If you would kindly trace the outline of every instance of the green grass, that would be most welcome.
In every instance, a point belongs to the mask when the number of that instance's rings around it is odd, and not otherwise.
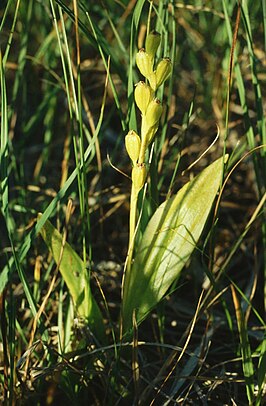
[[[266,350],[265,326],[266,294],[266,229],[265,212],[266,174],[265,69],[266,11],[264,1],[243,1],[240,10],[237,1],[181,1],[91,2],[51,0],[45,2],[10,0],[0,6],[0,68],[1,102],[0,181],[1,228],[0,257],[0,315],[0,403],[30,405],[136,405],[213,404],[262,405],[265,401]],[[123,269],[127,254],[131,166],[124,147],[124,139],[129,129],[138,130],[141,118],[134,102],[134,86],[141,78],[135,62],[136,52],[144,44],[147,27],[163,34],[157,57],[170,56],[173,64],[172,76],[158,91],[158,96],[165,104],[159,129],[150,153],[149,180],[138,201],[138,210],[141,215],[135,242],[140,247],[147,224],[159,205],[223,154],[229,154],[229,161],[224,173],[224,182],[200,240],[192,256],[161,302],[140,325],[133,310],[133,341],[120,339],[121,286]],[[48,219],[57,229],[79,256],[80,271],[84,280],[86,303],[90,303],[92,294],[104,320],[106,334],[103,341],[84,319],[79,319],[70,295],[69,280],[64,280],[57,264],[40,237],[40,232]],[[218,133],[219,137],[212,147],[204,154]]]

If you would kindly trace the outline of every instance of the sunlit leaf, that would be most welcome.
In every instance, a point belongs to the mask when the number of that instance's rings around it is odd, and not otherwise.
[[[156,304],[161,301],[173,282],[177,280],[183,267],[187,262],[196,246],[205,224],[222,180],[223,166],[223,158],[220,158],[205,169],[197,176],[183,187],[176,195],[160,205],[150,220],[135,254],[135,259],[131,268],[130,273],[126,274],[122,308],[123,324],[124,333],[131,328],[133,311],[135,308],[138,322],[142,321]]]
[[[85,286],[86,282],[84,264],[79,256],[66,241],[63,247],[62,237],[59,232],[55,229],[48,219],[40,231],[40,232],[57,265],[59,262],[59,269],[64,280],[68,288],[75,306],[78,316],[85,319],[93,332],[100,340],[104,335],[104,328],[102,314],[97,304],[92,295],[90,286],[86,286],[87,291],[85,295]]]

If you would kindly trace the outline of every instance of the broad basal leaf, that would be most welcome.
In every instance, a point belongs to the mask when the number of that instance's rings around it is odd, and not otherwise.
[[[221,182],[223,169],[223,158],[220,158],[205,169],[201,173],[188,183],[173,197],[163,203],[156,211],[149,222],[142,239],[136,250],[135,258],[130,271],[125,277],[125,281],[122,308],[123,331],[127,332],[132,326],[132,315],[135,308],[138,322],[142,321],[150,311],[164,296],[173,282],[177,280],[182,269],[190,257],[198,241],[208,217]]]
[[[84,263],[78,255],[67,242],[65,243],[62,252],[62,237],[59,232],[55,229],[51,223],[47,220],[41,229],[40,232],[54,259],[57,265],[60,259],[59,269],[72,297],[78,315],[86,320],[95,335],[101,340],[104,336],[104,327],[102,315],[98,306],[92,295],[90,287],[85,276],[86,269],[84,269]]]

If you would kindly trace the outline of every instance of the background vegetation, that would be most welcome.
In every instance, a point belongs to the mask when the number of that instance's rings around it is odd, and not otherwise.
[[[0,372],[1,402],[8,404],[43,405],[77,404],[106,405],[230,404],[235,405],[262,404],[265,399],[266,344],[265,331],[266,225],[265,219],[266,146],[265,108],[266,50],[266,9],[264,1],[196,0],[175,2],[171,0],[149,2],[144,0],[87,2],[54,0],[40,1],[7,0],[0,5],[1,89],[1,170],[0,311],[1,315]],[[160,56],[171,56],[174,73],[160,95],[166,106],[154,148],[150,179],[140,228],[144,228],[158,204],[226,151],[230,156],[224,187],[197,249],[168,296],[135,332],[133,342],[120,342],[118,329],[122,273],[127,252],[130,182],[122,173],[129,174],[131,166],[124,147],[124,138],[129,128],[135,127],[139,117],[133,105],[132,88],[141,78],[135,66],[135,53],[144,45],[149,11],[151,9],[151,27],[162,33]],[[98,342],[87,327],[77,320],[68,291],[53,259],[38,233],[36,219],[39,211],[53,223],[86,262],[91,278],[93,293],[105,317],[107,336],[105,343]]]

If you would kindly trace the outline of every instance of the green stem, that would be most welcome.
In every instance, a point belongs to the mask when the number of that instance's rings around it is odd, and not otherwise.
[[[137,207],[138,195],[139,191],[137,191],[132,182],[130,202],[130,207],[129,230],[129,234],[128,253],[126,265],[122,283],[122,309],[123,307],[123,300],[127,295],[130,283],[130,274],[132,262],[133,253],[134,249],[134,242],[136,225],[137,211]],[[122,339],[123,327],[123,318],[124,320],[123,309],[122,311],[122,315],[120,323],[120,339]]]
[[[142,136],[141,146],[139,155],[138,162],[140,164],[144,163],[145,158],[145,154],[147,147],[147,140]]]
[[[127,268],[127,272],[130,272],[134,247],[134,243],[136,224],[137,210],[138,192],[132,183],[131,193],[130,204],[130,209],[129,230],[129,240],[128,253]]]

